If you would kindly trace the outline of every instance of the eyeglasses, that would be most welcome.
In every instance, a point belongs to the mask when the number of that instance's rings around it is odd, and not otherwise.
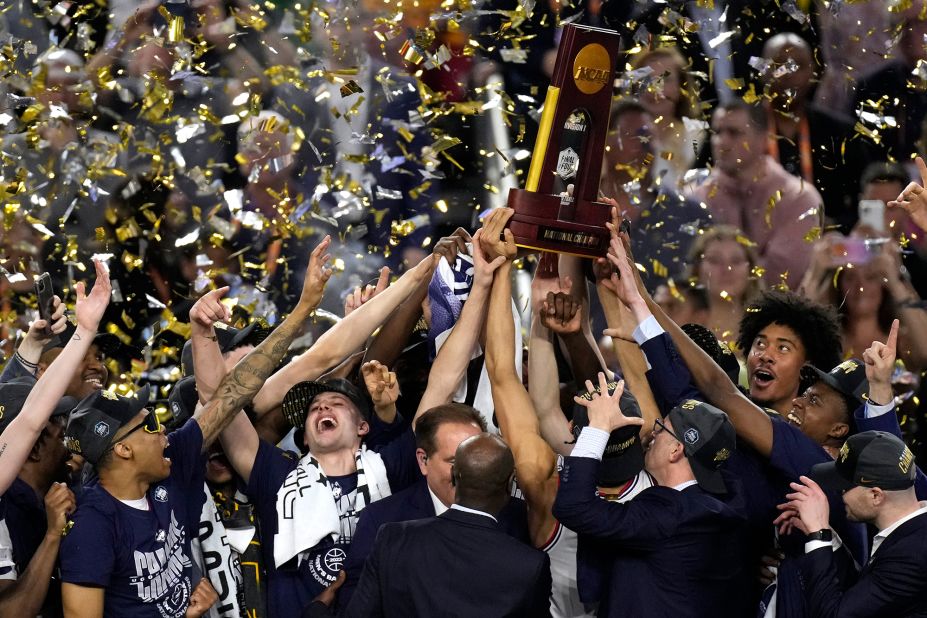
[[[666,426],[661,419],[655,419],[653,431],[654,436],[655,436],[664,431],[668,433],[677,441],[681,443],[682,442],[675,433]]]
[[[150,434],[159,434],[162,427],[154,410],[149,410],[142,422],[132,428],[118,440],[114,442],[108,447],[107,451],[112,449],[117,444],[125,440],[133,433],[141,429]]]

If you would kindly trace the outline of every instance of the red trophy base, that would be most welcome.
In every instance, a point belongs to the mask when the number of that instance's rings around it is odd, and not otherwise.
[[[611,205],[600,202],[577,200],[568,202],[558,195],[549,195],[513,188],[509,193],[507,206],[516,210],[508,225],[513,234],[517,246],[530,249],[570,254],[585,257],[604,257],[607,253],[611,236],[604,224],[610,220]]]

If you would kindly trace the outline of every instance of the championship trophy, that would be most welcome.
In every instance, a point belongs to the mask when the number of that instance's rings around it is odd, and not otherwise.
[[[620,38],[616,31],[569,24],[564,27],[551,84],[548,88],[525,188],[509,190],[508,205],[516,211],[508,224],[517,246],[530,249],[571,254],[587,257],[600,257],[606,255],[610,236],[605,224],[610,218],[610,205],[596,200],[608,127]],[[566,195],[568,184],[574,185],[572,196]]]

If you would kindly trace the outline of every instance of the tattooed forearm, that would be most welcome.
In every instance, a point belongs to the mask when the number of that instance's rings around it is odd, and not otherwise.
[[[218,386],[211,400],[196,417],[204,437],[204,449],[212,442],[231,421],[235,414],[251,402],[264,383],[283,358],[305,319],[309,317],[309,311],[298,306],[263,342],[240,361]]]

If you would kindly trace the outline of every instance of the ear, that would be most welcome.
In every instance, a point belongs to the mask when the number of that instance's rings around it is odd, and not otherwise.
[[[872,488],[868,490],[871,497],[871,501],[873,506],[878,507],[884,504],[886,499],[886,495],[884,491],[880,488]]]
[[[835,439],[843,440],[847,435],[849,431],[849,426],[847,423],[839,422],[833,425],[828,433],[828,437]]]
[[[44,441],[40,438],[33,446],[29,453],[28,457],[28,461],[33,462],[39,462],[41,459],[41,449]]]
[[[418,448],[416,451],[416,457],[418,464],[420,470],[423,476],[427,476],[427,462],[428,456],[422,448]]]
[[[115,456],[123,459],[128,460],[133,458],[133,451],[131,447],[124,442],[117,442],[113,447],[113,452]]]
[[[676,463],[685,458],[685,454],[683,444],[676,442],[673,449],[670,454],[670,463]]]
[[[362,421],[358,424],[357,433],[358,436],[362,436],[366,435],[369,431],[369,425],[367,421]]]

